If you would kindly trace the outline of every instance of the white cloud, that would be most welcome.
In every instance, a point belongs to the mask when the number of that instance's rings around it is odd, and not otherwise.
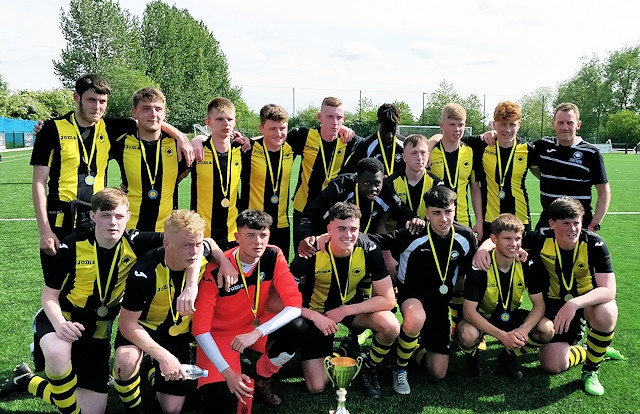
[[[336,57],[352,60],[363,60],[367,59],[378,58],[382,56],[382,54],[378,47],[366,42],[360,41],[350,41],[344,43],[340,49],[335,54]]]

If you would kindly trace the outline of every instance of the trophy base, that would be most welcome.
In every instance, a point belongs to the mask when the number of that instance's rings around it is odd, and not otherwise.
[[[340,408],[342,409],[330,410],[329,409],[329,414],[350,414],[348,410],[345,408]]]

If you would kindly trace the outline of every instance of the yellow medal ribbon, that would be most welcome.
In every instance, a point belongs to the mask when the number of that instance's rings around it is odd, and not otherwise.
[[[514,142],[507,163],[506,167],[503,174],[502,168],[500,152],[500,147],[496,142],[496,150],[497,162],[498,172],[500,179],[499,187],[501,192],[503,190],[506,177],[508,171],[514,155],[517,144],[517,142]]]
[[[336,145],[331,158],[331,162],[328,169],[327,168],[326,159],[325,155],[323,141],[324,141],[321,137],[320,140],[320,148],[321,156],[323,164],[323,168],[325,173],[325,180],[329,179],[333,170],[335,160],[338,147],[338,143],[336,140]]]
[[[570,293],[574,283],[575,279],[574,270],[572,264],[570,279],[568,283],[566,282],[564,272],[562,261],[561,254],[557,241],[554,239],[556,254],[560,269],[560,278],[564,286],[568,293]],[[575,264],[576,259],[578,250],[579,240],[574,248],[573,255],[573,264]]]
[[[175,327],[177,324],[177,322],[180,316],[179,312],[174,313],[173,308],[173,298],[171,295],[171,289],[172,283],[170,275],[171,270],[165,262],[166,269],[167,285],[168,286],[167,290],[168,300],[169,298],[170,311],[174,325]],[[183,291],[186,280],[186,277],[183,273],[183,278],[180,293]],[[174,289],[175,292],[175,286]],[[175,298],[175,293],[174,296]]]
[[[458,145],[458,153],[457,157],[455,175],[454,180],[452,180],[450,171],[447,160],[446,153],[441,140],[439,144],[443,154],[443,162],[445,171],[447,175],[448,181],[452,189],[455,191],[457,187],[459,176],[460,158],[461,160],[460,151],[460,145]]]
[[[420,200],[417,210],[413,210],[413,204],[411,199],[411,195],[409,189],[409,185],[405,174],[403,178],[407,192],[407,202],[411,210],[417,213],[424,204],[424,198],[423,196],[427,190],[427,178],[426,180],[427,173],[425,168],[424,173],[422,180],[423,182],[421,193]]]
[[[75,128],[77,135],[79,141],[83,152],[84,157],[83,159],[87,166],[88,174],[91,175],[91,164],[94,156],[96,152],[95,131],[95,126],[94,129],[94,135],[92,141],[92,145],[91,149],[90,154],[88,154],[78,126],[75,118],[75,114],[72,114],[71,117],[72,123]]]
[[[156,143],[156,151],[155,166],[155,170],[153,176],[152,176],[146,155],[146,151],[143,145],[143,141],[137,136],[136,136],[139,146],[144,164],[145,164],[147,171],[152,190],[155,189],[155,183],[159,169],[160,159],[161,141],[161,137]]]
[[[395,161],[396,147],[396,137],[394,134],[392,145],[393,147],[392,152],[392,156],[390,166],[387,161],[384,147],[379,130],[377,133],[377,137],[385,167],[386,171],[386,175],[389,176],[393,174]]]
[[[279,164],[278,168],[277,175],[274,180],[274,175],[268,149],[267,149],[266,145],[263,145],[264,153],[266,162],[269,172],[272,184],[273,192],[274,195],[277,195],[278,190],[280,182],[282,170],[283,170],[283,150],[281,146],[279,153]]]
[[[442,273],[435,247],[433,243],[432,237],[430,229],[432,225],[429,223],[427,228],[428,230],[428,237],[430,245],[435,261],[439,276],[443,286],[445,286],[446,282],[446,278],[448,273],[448,270],[450,263],[451,254],[453,247],[455,231],[453,225],[451,228],[451,239],[449,251],[447,258],[447,263],[446,268],[444,274]]]
[[[220,178],[221,190],[224,198],[226,199],[228,198],[227,194],[228,194],[230,188],[231,178],[231,166],[232,160],[231,147],[230,145],[227,151],[227,179],[226,188],[223,183],[224,179],[223,178],[220,164],[215,146],[212,145],[212,151],[218,171]]]
[[[260,260],[258,260],[257,267],[255,296],[251,310],[255,318],[257,319],[257,314],[260,296],[260,288],[261,284],[260,277]],[[243,270],[242,264],[239,258],[239,251],[237,250],[235,255],[237,267],[242,279],[245,291],[250,302],[251,300],[249,292],[245,274]]]
[[[107,292],[110,284],[115,266],[118,260],[120,250],[121,246],[121,241],[118,242],[110,268],[107,280],[105,286],[104,295],[102,290],[100,272],[98,261],[98,257],[97,253],[98,247],[96,240],[96,245],[94,249],[94,257],[96,265],[96,279],[100,301],[103,307],[105,305],[105,301],[107,296]]]
[[[368,221],[363,233],[367,233],[368,232],[371,221],[371,219],[373,212],[374,205],[374,201],[371,201],[371,208]],[[359,208],[360,207],[359,202],[359,196],[358,185],[356,182],[355,191],[355,198],[356,204]]]
[[[501,303],[504,312],[508,312],[512,289],[512,284],[514,276],[515,270],[515,263],[512,263],[511,267],[511,271],[509,285],[507,294],[506,301],[504,300],[503,293],[501,286],[499,269],[496,262],[495,255],[495,249],[492,252],[492,265],[498,288]]]
[[[342,289],[340,285],[340,282],[337,267],[335,261],[334,255],[333,255],[331,247],[331,242],[328,245],[328,250],[330,257],[331,262],[333,271],[339,291],[341,298],[342,304],[344,304],[346,299],[348,295],[349,287],[349,280],[351,272],[351,264],[352,254],[349,255],[349,260],[348,271],[344,294]]]

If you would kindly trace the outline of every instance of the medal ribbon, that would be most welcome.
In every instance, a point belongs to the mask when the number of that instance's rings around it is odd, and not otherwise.
[[[410,191],[409,190],[409,185],[406,176],[406,174],[403,178],[407,192],[407,201],[410,209],[415,212],[417,213],[423,205],[424,203],[424,199],[421,195],[420,200],[417,210],[413,209]],[[427,181],[426,177],[427,173],[425,168],[424,172],[422,189],[420,194],[423,195],[427,190]]]
[[[88,155],[84,142],[75,118],[75,114],[72,114],[71,117],[72,123],[75,128],[77,135],[79,141],[83,152],[84,157],[83,159],[87,166],[87,171],[90,176],[91,174],[91,164],[96,151],[95,132],[94,128],[94,135],[92,141],[92,145],[90,155]]]
[[[505,179],[514,155],[517,144],[517,142],[515,142],[511,150],[504,173],[503,174],[502,168],[500,152],[501,147],[497,143],[496,146],[497,163],[499,178],[500,176],[500,182],[499,184],[501,192],[504,187]]]
[[[428,237],[430,245],[435,261],[438,272],[443,285],[445,285],[446,279],[448,272],[450,262],[451,254],[453,247],[455,231],[452,225],[451,229],[451,239],[449,251],[447,258],[447,263],[446,268],[444,274],[442,273],[439,261],[437,255],[435,247],[433,243],[432,237],[430,229],[432,225],[429,223],[427,227]]]
[[[496,262],[495,255],[495,248],[492,252],[492,265],[498,288],[500,300],[505,313],[509,309],[509,305],[512,292],[512,284],[514,276],[515,270],[515,263],[512,263],[511,267],[511,271],[509,285],[507,293],[506,301],[504,300],[503,293],[501,286],[499,269]]]
[[[277,175],[274,180],[273,170],[268,149],[264,144],[263,147],[267,166],[269,171],[270,176],[274,195],[277,195],[278,189],[280,183],[283,166],[283,150],[281,146],[279,153],[279,164],[278,168]]]
[[[165,262],[166,269],[167,283],[168,287],[167,292],[170,306],[170,310],[174,325],[175,327],[180,316],[179,311],[174,314],[173,307],[173,298],[171,295],[171,289],[172,283],[170,275],[171,270]],[[183,275],[182,285],[181,286],[180,293],[182,293],[185,285],[186,279],[186,275]],[[174,290],[175,292],[175,287]]]
[[[257,268],[255,296],[251,310],[255,318],[257,318],[257,314],[260,296],[260,288],[261,284],[260,277],[260,260],[258,260]],[[239,250],[237,250],[235,255],[237,267],[242,279],[245,291],[250,302],[251,300],[246,279],[245,274],[243,270],[242,264],[239,258]]]
[[[379,131],[377,133],[377,137],[385,167],[386,171],[386,175],[389,176],[393,174],[395,161],[396,147],[396,137],[394,134],[393,140],[392,147],[393,145],[392,156],[390,166],[387,162],[386,155],[383,143]]]
[[[331,262],[333,271],[338,287],[341,298],[342,304],[344,304],[348,294],[349,288],[349,280],[351,272],[351,264],[352,254],[349,255],[349,262],[348,271],[344,294],[340,285],[340,282],[338,272],[333,253],[332,252],[331,245],[329,242],[328,246],[328,250],[330,257]]]
[[[374,201],[371,201],[371,210],[367,224],[363,232],[363,233],[367,233],[371,222],[371,218],[373,213],[374,203]],[[356,204],[359,208],[359,196],[358,185],[356,182],[355,191],[355,196]]]
[[[323,168],[325,173],[325,179],[328,180],[331,175],[331,173],[333,170],[335,160],[335,156],[337,152],[338,148],[338,142],[336,142],[336,144],[335,148],[331,157],[331,161],[328,170],[327,168],[326,159],[324,149],[323,139],[321,137],[320,139],[320,150],[323,164]]]
[[[121,246],[121,241],[119,241],[116,247],[110,268],[108,276],[105,287],[104,295],[103,295],[101,283],[100,271],[98,263],[98,259],[97,250],[98,250],[97,241],[94,250],[94,255],[96,266],[96,279],[100,301],[103,306],[105,306],[104,300],[106,299],[108,288],[110,284],[115,266],[118,260],[120,250]]]
[[[440,147],[443,153],[443,158],[444,168],[447,175],[448,181],[452,189],[456,190],[457,186],[459,177],[459,173],[460,161],[461,155],[459,151],[460,147],[458,144],[458,152],[456,164],[455,175],[455,181],[452,181],[451,177],[451,173],[448,164],[445,150],[441,140],[440,142]]]
[[[576,260],[578,250],[579,240],[574,248],[573,255],[573,261],[569,283],[566,282],[562,262],[561,253],[558,245],[556,240],[554,240],[556,253],[558,262],[560,267],[560,278],[564,286],[568,293],[570,293],[573,285],[575,278],[573,266]]]
[[[150,183],[152,189],[155,189],[155,183],[157,176],[159,168],[160,161],[161,139],[156,142],[157,147],[156,148],[155,167],[155,171],[153,176],[152,176],[149,165],[147,161],[145,147],[144,149],[142,140],[137,136],[138,142],[141,153],[142,158],[147,170]]]
[[[220,164],[215,146],[212,145],[212,151],[220,178],[221,190],[224,198],[228,198],[227,194],[228,194],[230,188],[231,178],[231,165],[232,161],[231,146],[227,149],[227,182],[225,187]]]

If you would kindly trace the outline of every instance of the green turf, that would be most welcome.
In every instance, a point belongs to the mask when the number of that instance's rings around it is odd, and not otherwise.
[[[636,259],[637,251],[634,234],[640,227],[640,215],[624,215],[610,214],[605,218],[601,233],[608,243],[612,256],[617,279],[620,314],[613,345],[630,358],[625,361],[607,361],[602,365],[600,377],[607,391],[603,397],[592,397],[582,392],[579,366],[561,374],[550,376],[540,370],[535,354],[522,359],[524,380],[515,382],[495,374],[499,345],[490,338],[488,351],[482,353],[484,374],[480,381],[466,378],[464,370],[464,356],[452,355],[448,377],[440,382],[412,370],[409,374],[412,392],[409,396],[395,395],[391,388],[391,371],[383,368],[381,375],[383,398],[375,402],[363,396],[356,379],[348,394],[347,405],[352,413],[526,413],[635,413],[640,411],[640,370],[637,362],[640,357],[640,323],[637,318],[640,308],[634,296],[640,289],[640,265]],[[33,314],[39,307],[42,278],[39,267],[37,226],[34,220],[0,221],[0,258],[3,264],[0,276],[0,378],[7,378],[17,362],[30,361],[28,345],[32,341],[31,324]],[[0,219],[32,219],[34,215],[31,200],[31,168],[29,164],[30,152],[4,152],[0,164]],[[298,363],[290,363],[279,374],[278,390],[284,402],[277,413],[325,413],[336,406],[334,391],[328,389],[320,395],[312,396],[305,392]],[[605,161],[612,188],[611,212],[640,212],[634,185],[640,177],[640,155],[606,154]],[[57,412],[54,408],[29,395],[21,395],[9,400],[0,401],[0,412],[22,413]],[[532,177],[527,181],[533,213],[540,212],[537,181]],[[189,182],[189,177],[180,186],[180,207],[188,208]],[[111,392],[108,413],[121,413],[122,409],[116,395]],[[118,185],[116,165],[111,165],[111,185]],[[157,412],[149,393],[145,393],[148,411]],[[272,411],[256,403],[253,411],[257,413]]]

